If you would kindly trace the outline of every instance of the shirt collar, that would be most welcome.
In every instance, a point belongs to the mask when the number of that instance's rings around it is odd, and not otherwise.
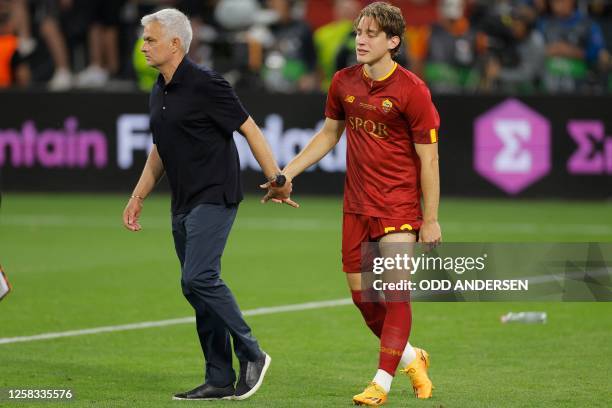
[[[168,86],[168,85],[181,83],[186,77],[189,66],[193,64],[189,58],[185,55],[177,67],[174,73],[170,82],[166,85],[162,74],[160,73],[157,79],[157,83],[162,87]]]
[[[395,71],[397,70],[398,64],[399,63],[395,62],[392,68],[387,74],[382,77],[377,79],[373,79],[369,77],[365,69],[365,66],[362,66],[362,77],[365,81],[367,83],[372,87],[376,85],[381,84],[392,76]]]

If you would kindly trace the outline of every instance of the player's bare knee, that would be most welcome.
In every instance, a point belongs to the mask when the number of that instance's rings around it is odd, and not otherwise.
[[[346,273],[347,283],[351,291],[360,291],[361,289],[361,273],[359,272],[357,273]]]
[[[408,231],[404,232],[397,232],[389,233],[380,238],[379,242],[383,243],[396,242],[407,242],[409,243],[417,241],[417,236],[415,231]]]

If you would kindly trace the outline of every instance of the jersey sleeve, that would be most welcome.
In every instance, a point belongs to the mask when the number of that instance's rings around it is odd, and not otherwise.
[[[333,77],[328,91],[325,109],[325,116],[331,119],[336,120],[345,120],[345,114],[342,102],[341,96],[338,89],[338,79],[339,73],[337,72]]]
[[[439,115],[431,99],[431,95],[429,89],[423,84],[416,86],[410,96],[403,112],[406,119],[409,124],[411,135],[414,143],[421,144],[430,144],[438,142],[438,131],[440,124],[440,120]]]
[[[205,88],[205,93],[207,113],[216,124],[227,134],[231,134],[236,130],[248,119],[249,115],[237,96],[233,89],[225,79],[219,75],[212,75]]]

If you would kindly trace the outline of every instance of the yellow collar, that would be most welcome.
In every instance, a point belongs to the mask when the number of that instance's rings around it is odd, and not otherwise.
[[[382,81],[390,77],[395,71],[398,65],[397,62],[394,62],[394,66],[393,67],[387,74],[382,77],[378,79],[375,79],[375,81]],[[364,75],[368,78],[370,78],[365,69],[365,65],[364,64],[363,71]]]

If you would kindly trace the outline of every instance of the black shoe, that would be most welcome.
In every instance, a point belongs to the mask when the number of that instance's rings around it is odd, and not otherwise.
[[[225,387],[218,387],[208,384],[204,384],[192,390],[174,395],[172,400],[210,400],[233,399],[235,391],[233,384],[231,384]]]
[[[239,400],[243,400],[248,398],[257,392],[262,383],[267,370],[271,362],[271,357],[264,352],[262,352],[263,356],[258,360],[251,362],[240,362],[240,376],[236,388],[234,399]]]

